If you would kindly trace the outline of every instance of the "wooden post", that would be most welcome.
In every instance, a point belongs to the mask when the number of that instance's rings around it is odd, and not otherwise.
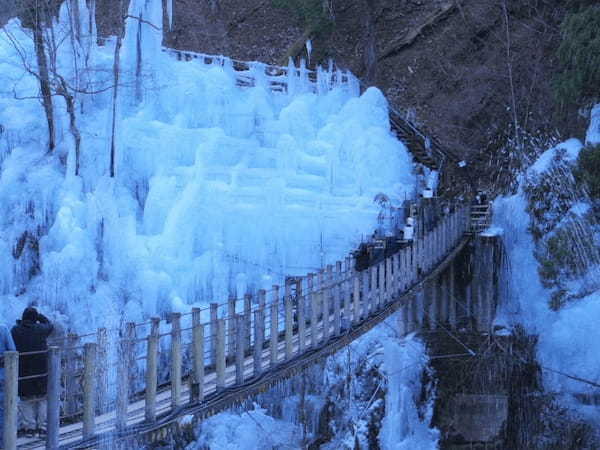
[[[252,327],[252,310],[251,312],[252,306],[252,296],[249,292],[244,295],[244,324],[245,328],[244,330],[245,348],[248,349],[251,347],[252,343],[251,331]]]
[[[96,379],[95,375],[96,367],[96,355],[97,343],[86,343],[84,346],[84,365],[83,388],[83,438],[87,439],[95,435],[95,411]]]
[[[254,312],[254,361],[253,368],[255,377],[259,375],[262,371],[262,360],[264,340],[265,319],[264,308],[264,303],[259,309]]]
[[[201,308],[192,308],[192,337],[193,341],[192,345],[193,349],[193,385],[196,385],[197,387],[192,386],[190,390],[190,402],[201,402],[204,398],[204,326],[201,322]]]
[[[400,306],[399,311],[397,318],[398,322],[398,334],[400,338],[408,334],[408,313],[407,315],[408,308],[408,304],[403,304],[405,305]]]
[[[210,353],[211,357],[211,364],[216,367],[216,358],[217,339],[218,317],[218,303],[210,303],[210,311],[211,345],[211,349]]]
[[[158,359],[159,337],[159,330],[160,318],[156,317],[151,317],[151,327],[147,342],[146,377],[145,402],[145,420],[151,423],[155,421],[156,417],[156,399],[158,376]]]
[[[226,367],[225,350],[225,332],[226,332],[224,319],[217,319],[216,326],[216,349],[215,353],[216,361],[215,365],[216,369],[216,383],[217,391],[224,389],[226,384],[225,371]]]
[[[47,426],[46,449],[56,449],[59,447],[60,425],[60,417],[61,363],[60,349],[54,346],[48,347],[48,367],[47,390]],[[127,386],[127,381],[123,379],[122,385]]]
[[[317,290],[313,288],[311,295],[311,347],[315,350],[318,346],[319,340],[318,333],[319,335],[318,326],[318,305],[320,296]]]
[[[227,332],[227,348],[228,346],[227,353],[230,358],[234,357],[236,353],[235,349],[236,347],[235,339],[236,313],[236,297],[229,297],[228,302],[228,309]]]
[[[457,323],[457,316],[455,294],[455,273],[454,262],[451,262],[448,269],[448,293],[449,309],[448,318],[449,324],[451,329],[456,329]]]
[[[360,301],[360,295],[361,291],[360,286],[360,280],[362,273],[360,272],[355,272],[353,279],[354,280],[353,287],[353,320],[354,324],[358,324],[361,318]]]
[[[353,278],[352,277],[353,273],[351,259],[347,257],[345,260],[344,272],[343,277],[342,293],[344,304],[344,316],[343,320],[344,326],[349,328],[351,326],[352,320],[351,303],[353,286],[352,282]]]
[[[236,381],[236,385],[241,385],[244,380],[244,365],[246,342],[246,334],[245,315],[236,315],[236,354],[235,359]]]
[[[3,438],[3,448],[6,450],[15,450],[17,447],[17,433],[18,425],[17,421],[18,413],[18,404],[19,400],[18,393],[19,361],[19,353],[15,351],[8,351],[3,353],[3,358],[5,375],[4,386],[4,399]]]
[[[368,272],[370,276],[370,284],[369,294],[367,297],[367,310],[366,317],[370,316],[374,311],[378,296],[378,274],[379,264],[376,264],[368,268]]]
[[[337,261],[336,263],[333,282],[332,286],[333,292],[334,311],[333,330],[333,334],[336,338],[340,334],[341,324],[341,312],[342,290],[342,285],[343,281],[342,274],[342,265],[341,261]]]
[[[284,306],[285,310],[285,357],[286,361],[291,359],[293,355],[293,306],[291,292],[291,282],[286,279],[285,288]]]
[[[279,303],[279,286],[275,285],[273,287],[271,309],[270,313],[271,317],[270,342],[270,360],[271,368],[275,366],[278,362],[278,336],[279,332],[278,328]]]
[[[306,348],[306,313],[305,315],[306,300],[303,294],[302,287],[302,278],[298,278],[295,283],[296,283],[296,293],[297,311],[298,333],[298,353],[300,354],[304,352]]]
[[[77,352],[76,348],[79,343],[79,335],[72,333],[67,334],[65,357],[66,357],[65,398],[64,407],[66,416],[72,416],[78,413],[78,402],[80,387],[79,379],[73,375],[77,370]]]
[[[182,346],[181,321],[180,323],[181,313],[172,313],[170,318],[171,322],[171,405],[174,410],[181,404],[182,372]]]
[[[99,414],[103,414],[107,411],[108,399],[107,390],[108,392],[108,373],[107,369],[108,365],[108,337],[106,328],[101,328],[97,330],[97,375],[98,381],[97,385],[96,402]]]
[[[426,283],[425,288],[426,296],[427,296],[426,300],[428,303],[428,317],[429,321],[430,329],[437,329],[439,320],[438,299],[438,288],[437,290],[438,279],[434,278]]]
[[[378,274],[379,278],[378,287],[379,287],[374,310],[377,311],[382,308],[385,303],[386,293],[386,277],[387,279],[386,270],[386,258],[378,264]]]
[[[135,329],[135,323],[127,322],[124,335],[120,340],[119,345],[119,353],[117,361],[117,375],[118,379],[117,384],[116,416],[115,423],[116,427],[119,431],[126,427],[127,419],[130,387],[131,385],[131,374],[134,369],[130,366],[131,362],[130,356],[133,354],[133,332]]]
[[[331,290],[331,265],[328,265],[325,273],[321,290],[322,306],[322,318],[323,338],[323,342],[327,342],[329,340],[330,330],[330,312]]]

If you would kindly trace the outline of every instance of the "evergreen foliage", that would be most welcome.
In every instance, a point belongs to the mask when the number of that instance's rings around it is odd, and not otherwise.
[[[587,283],[583,281],[591,267],[600,263],[600,253],[596,243],[597,226],[590,208],[586,209],[585,200],[586,196],[582,184],[578,182],[579,164],[567,158],[564,151],[558,150],[548,168],[541,173],[533,172],[528,174],[524,188],[528,201],[527,210],[531,217],[530,231],[535,241],[535,256],[539,264],[538,270],[542,284],[553,292],[549,306],[556,311],[567,303],[583,296],[591,289],[596,289],[597,283]],[[593,173],[600,177],[600,172]]]
[[[561,26],[562,40],[558,50],[558,59],[561,70],[554,83],[555,93],[559,101],[564,105],[570,103],[582,103],[600,98],[600,5],[582,6],[585,2],[578,1],[573,7],[574,11],[566,16]]]
[[[590,145],[583,149],[582,150],[579,155],[575,172],[575,176],[578,182],[586,184],[591,197],[595,199],[600,199],[600,145],[592,146]]]

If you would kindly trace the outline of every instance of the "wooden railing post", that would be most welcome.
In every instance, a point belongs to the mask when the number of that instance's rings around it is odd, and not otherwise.
[[[18,412],[18,404],[19,400],[18,393],[19,361],[19,353],[15,351],[8,351],[3,353],[4,371],[5,378],[3,387],[4,391],[4,399],[3,438],[3,448],[6,450],[15,450],[17,447],[17,432],[18,426],[17,422]]]
[[[131,385],[131,375],[133,371],[131,364],[131,357],[133,354],[133,340],[135,328],[135,324],[129,321],[125,327],[125,332],[119,342],[119,351],[117,361],[117,389],[116,412],[115,424],[117,429],[121,430],[125,428],[127,423],[127,419],[130,387]]]
[[[48,367],[47,390],[47,426],[46,449],[56,449],[59,447],[60,411],[60,393],[61,387],[60,383],[61,377],[61,362],[60,349],[55,346],[48,347]],[[123,384],[127,386],[126,380]]]
[[[329,340],[330,330],[330,308],[332,289],[331,279],[332,277],[332,266],[328,265],[324,274],[323,285],[321,290],[322,294],[322,313],[323,335],[323,341],[326,342]]]
[[[247,349],[251,347],[252,343],[251,339],[252,321],[252,311],[251,313],[252,305],[252,296],[249,292],[244,295],[244,326],[245,326],[244,330],[245,348]]]
[[[228,305],[227,332],[227,353],[230,358],[234,357],[236,353],[235,333],[236,319],[236,297],[230,296],[228,300]]]
[[[95,434],[95,411],[96,379],[95,375],[96,369],[96,365],[97,343],[86,343],[84,346],[84,365],[83,388],[83,438],[87,439],[91,437]]]
[[[352,296],[353,285],[352,280],[353,270],[352,259],[348,257],[345,259],[343,279],[344,279],[342,290],[344,305],[344,317],[343,322],[346,328],[351,326],[352,320],[351,304]]]
[[[245,315],[240,314],[236,316],[236,351],[235,362],[236,384],[239,385],[243,383],[244,379],[244,364],[246,344],[246,334]]]
[[[216,368],[216,364],[217,354],[216,356],[217,346],[218,310],[218,303],[210,303],[210,321],[211,343],[211,347],[210,351],[211,359],[211,364]]]
[[[291,282],[286,279],[285,286],[284,308],[285,310],[285,357],[286,361],[291,359],[293,355],[293,307],[291,291]]]
[[[264,340],[265,321],[265,317],[264,308],[265,308],[264,303],[254,312],[254,362],[253,366],[254,376],[258,376],[262,371],[262,360]]]
[[[279,286],[273,285],[271,309],[270,314],[271,318],[270,339],[270,364],[271,368],[275,366],[278,362],[278,336],[279,332],[278,328],[279,309]]]
[[[226,332],[224,319],[217,319],[216,326],[216,336],[215,354],[216,360],[215,364],[216,370],[216,386],[218,391],[224,389],[226,384],[225,371],[226,367],[225,348],[225,332]]]
[[[339,336],[341,327],[341,303],[343,298],[342,291],[343,279],[342,268],[342,264],[341,260],[336,262],[332,289],[333,289],[334,314],[333,329],[333,334],[335,337]]]
[[[68,333],[66,341],[66,347],[65,356],[66,360],[65,393],[64,411],[66,416],[72,416],[78,413],[78,402],[80,387],[79,379],[74,375],[77,370],[77,348],[79,344],[79,335],[72,333]]]
[[[378,265],[378,271],[379,281],[378,285],[379,287],[375,305],[375,311],[381,309],[385,302],[387,285],[386,280],[387,277],[386,272],[387,267],[386,266],[386,257]]]
[[[454,262],[451,262],[448,269],[448,294],[449,306],[448,319],[449,325],[451,329],[455,329],[457,324],[457,313],[456,309],[455,288],[455,273]]]
[[[295,292],[296,296],[297,310],[298,334],[298,353],[300,354],[304,352],[306,348],[306,300],[303,294],[302,285],[302,278],[298,278],[295,282],[296,286]]]
[[[146,377],[145,400],[145,420],[151,423],[155,421],[156,417],[156,399],[158,376],[158,358],[160,318],[152,316],[150,332],[147,339]]]
[[[107,369],[108,365],[108,337],[106,328],[100,328],[97,332],[97,362],[98,360],[97,369],[97,376],[98,380],[97,385],[96,401],[98,413],[102,414],[107,411],[108,399],[108,373]]]
[[[173,409],[177,408],[181,403],[182,375],[182,346],[181,317],[181,313],[176,312],[171,314],[170,321],[171,319],[171,405]]]
[[[358,324],[361,319],[361,301],[360,297],[361,291],[361,285],[360,287],[361,282],[362,272],[354,272],[353,279],[353,323]]]
[[[201,322],[201,308],[192,308],[192,337],[193,341],[192,345],[193,353],[193,384],[190,390],[190,402],[201,402],[204,398],[204,347],[204,326]]]
[[[311,346],[314,350],[318,347],[319,340],[318,333],[319,335],[318,326],[318,310],[319,296],[318,289],[313,285],[311,289],[310,299],[311,301]],[[311,277],[308,281],[314,281]],[[313,274],[309,274],[310,277]]]
[[[377,300],[378,294],[378,270],[379,264],[375,264],[369,267],[368,272],[369,277],[370,275],[370,282],[366,282],[369,288],[367,299],[367,311],[364,317],[369,317],[373,312],[375,308],[375,304]]]

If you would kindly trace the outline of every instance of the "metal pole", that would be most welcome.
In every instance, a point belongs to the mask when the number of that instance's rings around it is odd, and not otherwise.
[[[199,402],[203,401],[204,395],[204,325],[201,324],[201,312],[200,308],[192,308],[192,323],[193,327],[192,331],[193,335],[193,384],[190,390],[190,401],[193,402],[197,401]]]
[[[171,404],[174,409],[180,405],[181,401],[182,377],[182,349],[181,318],[181,313],[176,312],[171,314]]]
[[[61,364],[60,349],[55,346],[51,346],[48,350],[47,407],[47,426],[46,449],[57,449],[59,445],[60,414]]]
[[[4,388],[3,448],[6,450],[15,450],[17,446],[17,429],[18,403],[19,399],[18,394],[19,355],[17,351],[8,351],[3,353],[5,375]]]
[[[157,388],[158,366],[159,326],[160,318],[154,316],[151,320],[151,330],[147,340],[146,379],[145,402],[145,419],[149,422],[154,422],[156,417],[156,398]]]
[[[96,379],[95,375],[96,369],[97,343],[86,343],[84,346],[84,368],[83,391],[84,395],[83,402],[83,438],[86,439],[92,437],[95,433],[95,411]]]

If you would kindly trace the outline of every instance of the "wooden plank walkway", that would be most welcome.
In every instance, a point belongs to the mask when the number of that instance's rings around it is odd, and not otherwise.
[[[356,272],[353,255],[317,273],[288,279],[282,293],[276,285],[271,292],[271,301],[267,303],[266,292],[260,291],[255,305],[249,295],[242,302],[230,301],[223,305],[211,304],[209,321],[201,322],[201,311],[196,309],[192,315],[192,327],[181,329],[181,314],[171,315],[170,331],[159,335],[159,318],[153,321],[147,337],[134,338],[135,324],[129,324],[116,344],[121,350],[117,368],[119,375],[115,402],[108,412],[99,413],[93,388],[99,385],[103,372],[98,370],[108,361],[99,361],[95,349],[94,358],[84,357],[84,367],[77,374],[84,400],[79,403],[68,396],[76,394],[67,392],[62,405],[79,405],[74,424],[49,420],[47,441],[34,438],[18,438],[17,448],[94,448],[100,443],[143,436],[150,441],[153,434],[177,425],[180,418],[191,415],[202,420],[262,391],[344,347],[402,307],[405,332],[417,330],[414,295],[426,283],[440,274],[466,244],[471,227],[471,208],[464,205],[455,205],[427,226],[413,221],[414,237],[410,242],[391,238],[395,250],[386,253],[384,242],[381,258],[373,260],[367,270]],[[170,365],[170,381],[156,389],[158,347],[162,337],[170,337],[161,354]],[[54,390],[49,384],[49,403],[61,405],[60,382]],[[146,389],[132,388],[143,376]],[[97,347],[97,343],[86,343],[86,354]],[[146,360],[146,367],[139,371],[138,359]],[[147,345],[140,356],[134,345]],[[219,307],[229,306],[228,314],[219,314]],[[189,332],[191,338],[183,343],[182,335]],[[184,343],[192,351],[188,354],[182,349]],[[62,364],[52,365],[52,358],[49,365],[57,370]],[[238,302],[243,307],[239,314],[236,310]],[[382,243],[373,243],[373,248],[381,247]],[[204,328],[211,330],[205,338]],[[189,356],[184,365],[182,355]],[[70,367],[66,360],[61,366]],[[434,318],[441,315],[434,311]]]

